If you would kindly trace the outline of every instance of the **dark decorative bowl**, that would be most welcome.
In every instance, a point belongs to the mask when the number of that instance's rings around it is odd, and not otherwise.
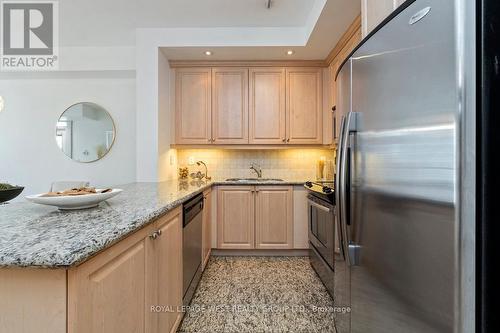
[[[0,203],[6,202],[15,198],[24,190],[24,187],[16,187],[11,189],[5,190],[0,190]]]

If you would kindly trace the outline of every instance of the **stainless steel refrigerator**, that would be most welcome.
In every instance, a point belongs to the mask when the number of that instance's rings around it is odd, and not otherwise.
[[[471,250],[466,253],[465,228],[473,228],[466,205],[473,209],[473,199],[467,197],[468,175],[466,156],[473,153],[473,133],[465,133],[468,123],[466,94],[471,94],[464,83],[474,59],[465,59],[473,54],[466,46],[467,2],[447,0],[409,0],[367,37],[342,66],[337,76],[339,103],[336,110],[344,114],[338,146],[338,157],[336,181],[337,211],[341,250],[335,261],[335,302],[338,307],[350,306],[350,312],[336,314],[337,332],[464,332],[473,322],[463,316],[466,311],[465,298],[471,295],[473,268],[465,272],[466,265],[473,265]]]

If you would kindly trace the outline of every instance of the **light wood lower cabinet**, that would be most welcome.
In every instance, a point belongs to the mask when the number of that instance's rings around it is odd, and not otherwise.
[[[218,190],[217,206],[218,234],[218,249],[293,249],[293,188],[289,186],[220,186]]]
[[[255,205],[254,192],[254,186],[222,186],[218,188],[217,208],[218,224],[217,229],[218,249],[254,249],[254,209]]]
[[[68,271],[68,332],[73,333],[170,332],[175,330],[181,318],[182,294],[182,232],[181,209],[177,208],[150,226],[144,228],[88,261]],[[170,311],[153,311],[155,306],[163,307]]]
[[[146,280],[148,272],[151,268],[147,258],[150,253],[151,245],[148,236],[150,230],[143,230],[83,264],[68,271],[68,315],[69,333],[82,333],[86,332],[99,333],[145,332],[150,323],[146,321]]]
[[[207,264],[210,257],[211,249],[211,238],[212,220],[211,222],[212,216],[212,193],[210,189],[204,192],[204,204],[202,222],[202,270],[204,270]]]
[[[182,314],[181,310],[183,293],[182,264],[182,218],[180,212],[172,216],[168,215],[157,222],[157,230],[161,233],[156,240],[152,241],[154,252],[153,257],[157,266],[149,272],[158,278],[156,282],[150,290],[154,291],[152,297],[154,304],[146,304],[146,307],[157,305],[163,308],[167,307],[169,311],[159,312],[150,312],[153,319],[153,326],[151,332],[175,332],[182,318]]]
[[[293,189],[289,186],[256,186],[256,208],[255,225],[256,240],[255,247],[258,249],[293,249]]]

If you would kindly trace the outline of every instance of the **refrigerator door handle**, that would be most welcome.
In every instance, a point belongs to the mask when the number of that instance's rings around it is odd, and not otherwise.
[[[360,247],[352,242],[350,238],[349,226],[351,222],[347,221],[348,217],[347,212],[348,207],[347,200],[351,199],[347,196],[350,192],[350,179],[348,179],[348,173],[351,167],[349,164],[350,156],[348,157],[349,152],[348,147],[352,151],[353,147],[349,147],[350,137],[356,133],[358,125],[358,117],[359,113],[350,111],[345,118],[345,126],[341,140],[340,171],[339,179],[340,179],[339,191],[341,218],[342,237],[344,241],[345,253],[347,253],[346,260],[349,266],[356,265],[358,262]],[[355,248],[351,256],[351,247]]]
[[[355,266],[359,265],[359,259],[361,247],[360,245],[350,244],[348,246],[348,250],[349,262],[350,266]]]
[[[342,178],[343,171],[342,164],[342,157],[343,153],[342,148],[342,140],[344,136],[346,117],[342,116],[340,128],[339,138],[337,151],[336,180],[335,179],[336,186],[335,197],[336,195],[337,214],[336,214],[339,243],[340,250],[343,260],[348,260],[348,256],[346,242],[344,238],[343,226],[343,213],[341,210],[341,203],[343,199],[341,196]]]

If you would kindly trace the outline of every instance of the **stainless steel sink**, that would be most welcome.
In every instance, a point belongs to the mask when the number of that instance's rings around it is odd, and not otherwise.
[[[280,182],[284,181],[283,179],[269,178],[229,178],[225,180],[227,181],[244,182]]]

